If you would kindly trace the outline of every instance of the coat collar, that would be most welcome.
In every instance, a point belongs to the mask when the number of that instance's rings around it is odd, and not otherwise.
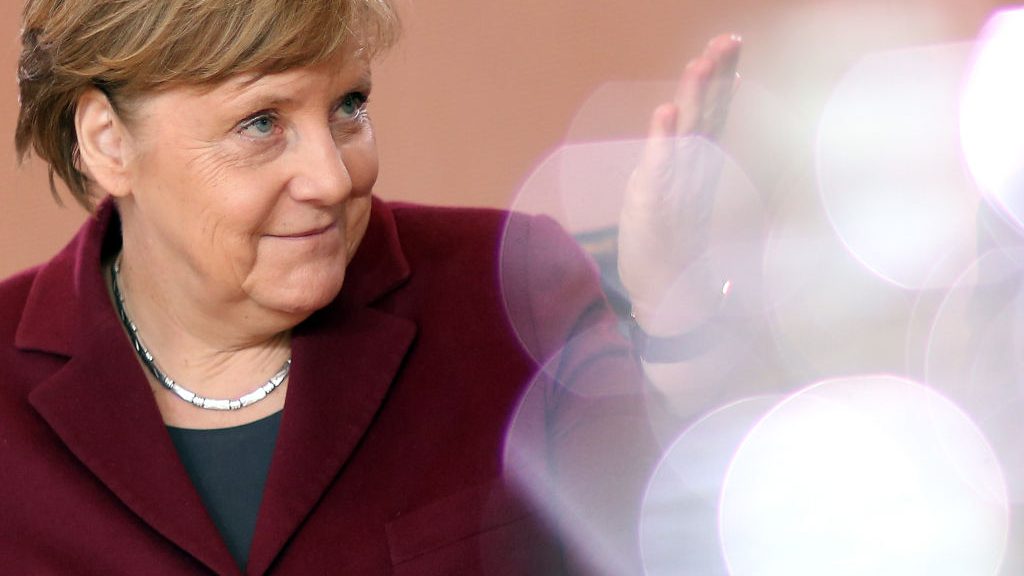
[[[21,349],[71,356],[77,340],[93,322],[116,316],[108,297],[106,285],[99,264],[105,256],[113,256],[120,248],[120,222],[114,202],[107,198],[97,209],[68,245],[49,262],[40,268],[32,285],[16,335],[16,346]],[[404,283],[410,275],[409,265],[402,251],[394,218],[389,206],[377,198],[373,198],[370,222],[356,254],[346,272],[345,285],[335,302],[326,308],[347,308],[367,306]]]
[[[153,528],[219,574],[237,574],[237,568],[207,514],[174,450],[145,378],[109,299],[100,262],[120,247],[120,226],[114,205],[108,199],[62,252],[37,272],[15,337],[18,348],[66,356],[69,362],[31,391],[29,401],[73,454],[132,511]],[[374,198],[370,226],[346,274],[346,283],[336,301],[297,327],[293,334],[293,366],[286,409],[266,486],[248,571],[254,575],[266,570],[347,461],[374,418],[416,332],[413,322],[369,307],[375,300],[400,287],[410,274],[389,208]]]

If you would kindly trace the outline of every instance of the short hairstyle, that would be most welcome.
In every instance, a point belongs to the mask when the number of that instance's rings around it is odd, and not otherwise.
[[[81,94],[93,86],[103,91],[120,114],[134,96],[176,85],[213,86],[239,73],[274,73],[323,61],[352,38],[372,56],[396,42],[399,31],[398,17],[389,0],[28,0],[23,14],[22,43],[18,72],[20,103],[15,139],[19,163],[32,151],[49,165],[50,189],[59,203],[54,175],[64,181],[74,199],[91,212],[94,206],[87,177],[81,170],[75,124],[76,104]]]

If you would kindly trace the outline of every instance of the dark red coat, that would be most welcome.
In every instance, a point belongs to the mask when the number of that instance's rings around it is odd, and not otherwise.
[[[589,265],[550,220],[516,217],[509,229],[509,250],[498,250],[508,215],[497,211],[391,206],[375,200],[371,224],[336,301],[294,329],[288,399],[248,562],[250,574],[551,574],[563,570],[563,552],[538,517],[502,480],[506,431],[542,359],[561,383],[542,377],[518,412],[516,434],[530,443],[525,460],[517,444],[509,466],[541,468],[525,475],[550,488],[549,471],[557,470],[557,484],[573,487],[571,497],[555,490],[534,501],[579,514],[585,529],[565,538],[584,542],[589,529],[615,517],[619,545],[630,548],[640,469],[622,457],[637,453],[636,367],[619,337]],[[119,225],[113,205],[108,202],[53,261],[0,283],[0,571],[13,574],[165,575],[239,573],[179,461],[142,372],[111,305],[101,273],[101,257],[119,249]]]

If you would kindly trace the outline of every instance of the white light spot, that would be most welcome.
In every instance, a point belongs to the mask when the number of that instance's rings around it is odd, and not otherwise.
[[[931,389],[909,381],[887,376],[867,376],[827,381],[808,388],[782,402],[753,429],[735,455],[724,484],[720,506],[720,531],[725,559],[733,576],[871,575],[928,576],[992,575],[998,570],[1005,550],[1009,519],[1005,486],[998,461],[979,430],[957,407]]]

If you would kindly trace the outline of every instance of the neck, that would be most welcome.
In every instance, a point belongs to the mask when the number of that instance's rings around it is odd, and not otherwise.
[[[191,329],[170,306],[153,306],[160,299],[147,299],[143,291],[131,289],[126,268],[116,262],[111,267],[111,290],[130,336],[137,348],[144,346],[151,359],[139,356],[157,395],[158,404],[168,423],[188,427],[213,427],[236,424],[256,419],[283,407],[283,391],[272,401],[259,400],[261,409],[250,403],[256,388],[271,383],[275,389],[282,383],[286,374],[281,372],[290,357],[290,331],[285,330],[265,336],[257,335],[240,340],[235,333],[229,338],[218,339],[226,331],[206,331]],[[203,398],[234,401],[233,409],[245,398],[246,414],[206,414],[195,406],[215,407],[221,403],[190,398],[193,393]],[[178,396],[192,400],[196,406],[183,402]],[[186,390],[174,386],[174,381]]]

